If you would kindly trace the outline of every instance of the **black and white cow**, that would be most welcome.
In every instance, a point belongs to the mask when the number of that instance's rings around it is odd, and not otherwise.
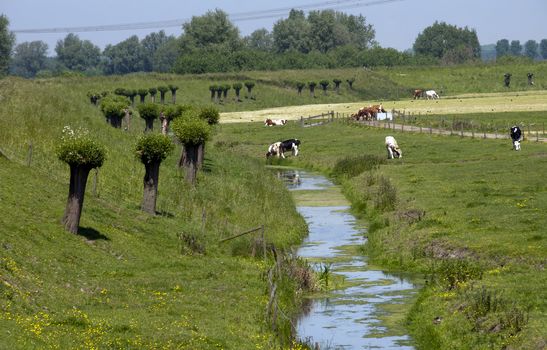
[[[285,158],[285,151],[291,151],[294,156],[297,156],[299,151],[298,147],[301,143],[301,141],[297,139],[289,139],[287,140],[273,143],[268,147],[268,151],[266,154],[266,159],[272,156],[276,156],[279,158]]]
[[[279,147],[281,158],[285,158],[284,152],[288,151],[292,151],[293,156],[297,156],[299,151],[298,147],[301,143],[301,141],[297,139],[287,139],[289,140],[282,141],[280,147]]]
[[[512,126],[510,130],[510,136],[512,140],[513,145],[513,149],[518,151],[521,147],[520,144],[522,133],[521,134],[521,130],[518,126],[514,125],[516,126]]]

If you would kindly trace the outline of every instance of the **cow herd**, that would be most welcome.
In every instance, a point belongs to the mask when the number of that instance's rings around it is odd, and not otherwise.
[[[380,113],[386,113],[386,111],[381,104],[378,105],[370,105],[367,107],[363,107],[359,109],[357,113],[351,115],[351,118],[357,121],[364,121],[362,120],[368,121],[377,119],[377,114]]]

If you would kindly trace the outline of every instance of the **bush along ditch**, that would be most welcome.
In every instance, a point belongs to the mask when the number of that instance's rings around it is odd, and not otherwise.
[[[389,165],[382,159],[364,155],[341,159],[334,166],[331,174],[342,186],[344,192],[352,204],[352,209],[358,217],[365,218],[369,223],[368,235],[365,250],[372,262],[393,270],[408,270],[422,273],[425,282],[407,318],[408,327],[419,348],[427,349],[440,348],[506,348],[510,344],[518,343],[521,332],[525,332],[529,319],[529,307],[504,295],[499,288],[489,287],[490,282],[485,277],[501,273],[497,262],[483,257],[469,249],[452,246],[440,237],[432,239],[421,235],[420,230],[431,225],[442,225],[442,219],[427,216],[423,209],[412,207],[411,201],[401,196],[393,182],[387,175]]]

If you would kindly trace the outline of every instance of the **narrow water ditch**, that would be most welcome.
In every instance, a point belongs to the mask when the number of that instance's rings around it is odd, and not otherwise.
[[[327,292],[310,297],[309,305],[297,321],[296,333],[299,340],[320,349],[393,349],[404,350],[413,349],[410,339],[401,323],[410,300],[417,291],[417,287],[407,279],[387,273],[369,266],[366,258],[358,248],[365,243],[366,228],[360,225],[356,219],[349,211],[349,205],[338,188],[323,176],[297,170],[277,170],[278,177],[284,181],[293,194],[298,210],[305,219],[309,228],[309,234],[297,252],[298,256],[304,258],[319,271],[328,271],[333,288],[329,288]]]

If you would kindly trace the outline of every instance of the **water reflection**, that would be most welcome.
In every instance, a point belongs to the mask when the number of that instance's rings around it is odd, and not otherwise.
[[[365,230],[357,225],[355,218],[349,212],[347,206],[325,207],[301,207],[297,209],[309,224],[309,235],[297,252],[298,256],[321,262],[316,265],[329,264],[332,273],[343,276],[349,287],[335,290],[327,297],[312,299],[297,322],[297,334],[300,340],[319,345],[320,349],[368,349],[372,348],[408,350],[414,348],[410,345],[410,338],[404,334],[397,334],[384,326],[378,318],[380,312],[386,313],[378,309],[379,304],[400,304],[414,292],[415,286],[402,278],[388,274],[382,271],[369,269],[364,256],[352,256],[343,246],[353,246],[365,243]],[[280,174],[279,178],[285,181],[291,189],[321,190],[333,185],[325,177],[294,170],[287,174]]]

